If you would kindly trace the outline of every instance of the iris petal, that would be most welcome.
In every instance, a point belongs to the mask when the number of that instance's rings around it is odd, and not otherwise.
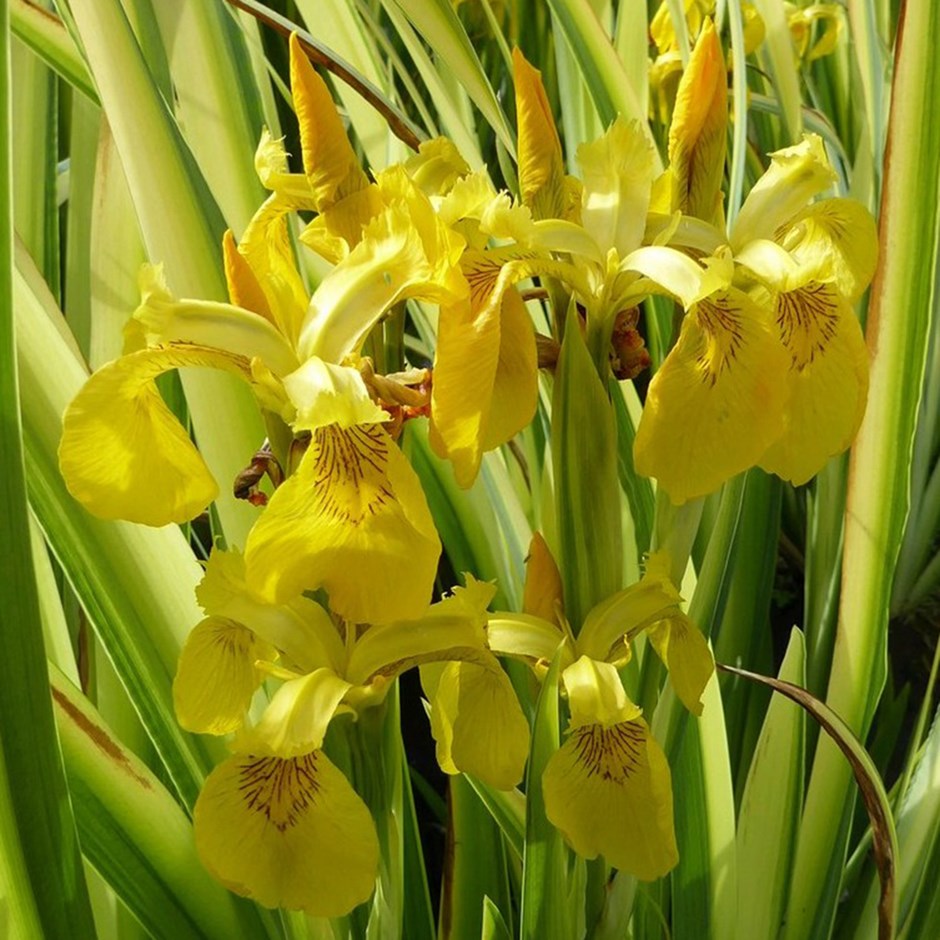
[[[662,750],[651,736],[646,722],[638,718],[607,727],[597,724],[586,724],[574,729],[567,740],[548,762],[543,777],[543,792],[547,817],[562,833],[578,854],[588,859],[602,854],[609,864],[642,880],[652,880],[662,876],[674,867],[678,860],[674,831],[671,780],[668,764]]]
[[[782,379],[787,370],[787,356],[763,311],[740,292],[731,290],[695,305],[685,317],[678,342],[652,380],[634,446],[637,472],[656,478],[675,504],[711,493],[730,477],[755,465],[773,441],[782,433],[787,389]]]
[[[417,617],[428,605],[440,551],[440,543],[417,475],[380,425],[342,429],[335,426],[317,429],[296,472],[277,490],[249,537],[245,552],[249,582],[271,601],[293,597],[305,590],[323,587],[329,593],[331,607],[348,620],[369,623]]]
[[[867,399],[868,379],[868,350],[857,319],[834,285],[810,281],[805,287],[778,295],[775,310],[777,324],[783,344],[790,355],[789,369],[784,373],[789,396],[785,431],[760,458],[760,466],[798,485],[806,482],[832,457],[844,451],[853,440],[863,417]]]
[[[241,754],[222,763],[207,779],[194,810],[195,841],[200,858],[208,870],[230,890],[253,899],[267,907],[299,908],[316,917],[342,916],[371,895],[378,866],[378,841],[370,812],[340,771],[319,750],[295,758]]]
[[[121,519],[156,526],[188,521],[203,511],[218,493],[218,487],[186,431],[168,409],[153,381],[158,375],[181,366],[214,366],[248,379],[250,375],[248,360],[206,347],[178,345],[137,351],[105,365],[91,376],[65,412],[58,461],[68,489],[90,512],[104,519]]]

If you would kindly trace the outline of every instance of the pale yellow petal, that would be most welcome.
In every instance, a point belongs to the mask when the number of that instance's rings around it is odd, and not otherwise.
[[[454,142],[444,136],[419,143],[418,152],[405,161],[404,167],[409,177],[427,196],[446,196],[458,182],[470,173],[470,167],[461,155]]]
[[[282,375],[295,369],[299,363],[290,343],[270,319],[246,309],[223,303],[191,299],[177,299],[168,290],[161,265],[144,264],[141,268],[139,281],[142,299],[129,324],[130,331],[143,333],[147,346],[183,344],[211,347],[250,359],[257,357],[276,375]]]
[[[458,264],[464,247],[463,240],[440,222],[427,199],[401,172],[389,175],[387,182],[391,189],[397,184],[407,195],[395,200],[369,223],[359,244],[321,283],[311,299],[299,338],[299,354],[304,359],[314,355],[331,362],[340,362],[345,356],[358,350],[371,328],[391,306],[410,297],[437,303],[455,303],[467,296],[468,287]]]
[[[313,600],[299,595],[282,604],[271,604],[247,585],[244,557],[238,551],[213,549],[202,580],[196,589],[196,597],[205,612],[239,622],[250,628],[253,633],[284,654],[289,666],[306,672],[324,666],[339,672],[345,660],[345,649],[335,625],[325,610]]]
[[[621,258],[639,246],[643,236],[654,174],[653,150],[637,124],[618,116],[606,133],[593,143],[580,145],[577,152],[583,186],[581,216],[581,223],[604,253],[613,247]]]
[[[736,252],[750,241],[760,238],[772,238],[775,232],[807,204],[811,198],[831,186],[836,178],[825,152],[822,140],[818,135],[808,134],[799,144],[771,153],[772,163],[751,190],[742,206],[731,233],[731,245]]]
[[[729,478],[755,465],[783,429],[788,362],[786,353],[762,309],[733,289],[696,305],[684,318],[679,340],[651,382],[634,446],[637,473],[656,478],[675,504],[713,492]]]
[[[298,757],[320,748],[330,722],[340,706],[351,685],[328,668],[319,668],[307,675],[287,681],[278,688],[259,721],[238,739],[237,748],[240,753],[275,755],[281,757]]]
[[[821,469],[829,458],[843,452],[853,441],[863,416],[867,400],[869,363],[867,347],[858,322],[851,309],[832,284],[812,282],[800,289],[778,295],[776,303],[776,319],[782,341],[790,355],[790,364],[784,380],[789,393],[784,432],[759,459],[760,466],[798,485],[806,482]]]
[[[467,773],[498,789],[509,790],[521,782],[529,748],[529,727],[520,707],[511,683],[494,658],[489,666],[466,662],[451,662],[442,670],[433,693],[425,686],[431,705],[430,720],[440,766],[447,773]]]
[[[609,864],[644,881],[655,880],[670,871],[679,860],[675,838],[670,770],[662,750],[649,733],[648,727],[642,718],[607,727],[587,724],[575,729],[561,748],[549,761],[543,776],[543,792],[547,817],[562,833],[578,854],[589,859],[602,854]]]
[[[255,691],[261,683],[263,675],[254,665],[257,660],[273,661],[276,655],[274,648],[258,639],[253,632],[240,623],[223,617],[213,616],[202,620],[192,631],[182,649],[173,686],[174,707],[179,724],[188,731],[217,735],[229,733],[241,727]]]
[[[331,608],[352,622],[382,622],[419,616],[429,602],[441,547],[421,486],[413,469],[380,425],[342,429],[335,427],[317,429],[296,472],[276,492],[252,531],[245,550],[249,582],[268,599],[277,600],[322,587],[329,593]]]
[[[231,230],[226,230],[223,239],[223,257],[226,281],[230,301],[232,305],[248,310],[262,317],[278,329],[278,324],[271,311],[269,303],[255,273],[245,257],[238,249],[237,243]]]
[[[642,710],[627,697],[617,670],[612,664],[595,660],[588,656],[582,655],[562,672],[562,681],[568,696],[570,713],[570,728],[574,729],[586,725],[599,724],[606,728],[636,719]]]
[[[266,298],[273,322],[289,343],[294,344],[308,305],[309,297],[295,263],[288,231],[286,215],[292,206],[275,193],[259,207],[242,236],[238,250],[245,258]]]
[[[333,424],[345,429],[360,424],[376,424],[388,420],[389,415],[372,400],[360,373],[354,368],[327,363],[317,357],[311,357],[299,369],[284,377],[284,386],[287,394],[296,409],[296,415],[292,423],[294,431],[313,430]]]
[[[195,806],[194,819],[196,848],[204,865],[224,886],[265,906],[301,909],[316,917],[342,916],[371,896],[377,872],[379,851],[374,824],[368,809],[340,771],[319,750],[306,755],[285,759],[269,756],[240,755],[225,761],[209,775]]]

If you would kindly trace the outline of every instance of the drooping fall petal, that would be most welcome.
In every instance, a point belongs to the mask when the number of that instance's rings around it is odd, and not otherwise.
[[[459,485],[471,486],[484,452],[506,441],[529,423],[535,411],[537,396],[537,359],[534,330],[520,297],[512,288],[513,279],[523,279],[539,268],[534,253],[512,247],[482,252],[467,250],[461,263],[470,286],[469,300],[441,309],[432,391],[431,443],[438,454],[452,461]]]
[[[785,431],[759,459],[760,467],[798,485],[806,482],[819,471],[829,458],[843,452],[853,441],[865,411],[868,386],[868,351],[860,326],[851,309],[832,284],[811,282],[800,288],[779,294],[776,299],[775,316],[781,339],[791,359],[784,380],[789,393]]]
[[[777,241],[792,254],[795,260],[808,266],[812,265],[832,278],[840,293],[851,303],[858,299],[872,280],[877,262],[878,240],[876,225],[870,212],[860,203],[852,199],[835,198],[817,201],[792,217],[777,235]]]
[[[642,880],[654,880],[671,870],[679,860],[674,831],[671,777],[666,758],[643,719],[637,718],[606,727],[600,724],[585,724],[572,728],[567,740],[549,761],[543,776],[543,792],[547,816],[579,855],[590,859],[602,854],[609,864]]]
[[[422,684],[431,704],[430,720],[439,764],[447,774],[467,773],[498,789],[509,790],[521,782],[529,748],[529,728],[508,677],[492,656],[489,666],[471,662],[450,662],[441,668],[421,667]]]
[[[271,755],[239,755],[225,761],[209,775],[193,810],[196,848],[205,867],[229,889],[269,907],[299,908],[316,917],[342,916],[371,895],[377,870],[379,850],[374,824],[366,806],[343,775],[320,750],[286,759]]]
[[[782,434],[787,391],[784,379],[788,366],[787,357],[764,312],[741,292],[732,289],[694,305],[684,319],[679,340],[651,382],[634,449],[637,472],[656,478],[675,504],[711,493],[729,478],[755,465],[773,441]]]
[[[273,661],[276,651],[242,624],[224,617],[211,616],[199,623],[192,631],[182,649],[173,688],[174,706],[179,724],[191,732],[221,735],[234,731],[242,725],[253,696],[264,676],[255,666],[257,660]]]
[[[68,489],[90,512],[104,519],[122,519],[154,526],[186,522],[202,512],[218,494],[218,487],[188,435],[165,404],[153,381],[158,375],[181,366],[205,366],[219,368],[250,379],[249,363],[244,358],[201,346],[179,345],[140,350],[107,364],[92,375],[66,410],[58,461]]]
[[[343,429],[333,426],[316,430],[296,472],[277,490],[249,537],[246,548],[247,580],[267,598],[274,601],[322,587],[329,593],[331,608],[348,620],[358,622],[381,622],[418,617],[428,605],[441,547],[419,480],[403,455],[380,425]]]
[[[649,637],[654,649],[668,669],[670,680],[677,695],[687,709],[695,715],[700,715],[703,708],[701,697],[707,683],[714,671],[714,661],[703,634],[684,614],[677,612],[665,620],[661,621],[649,631]]]

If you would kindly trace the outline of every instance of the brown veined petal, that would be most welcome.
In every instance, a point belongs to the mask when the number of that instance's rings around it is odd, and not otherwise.
[[[188,731],[217,735],[229,733],[241,727],[255,691],[263,680],[263,674],[254,666],[258,660],[273,661],[277,652],[242,624],[225,617],[210,616],[199,623],[192,631],[182,649],[173,686],[174,708],[180,725]]]
[[[864,414],[867,398],[869,361],[868,352],[860,326],[851,309],[832,284],[811,282],[801,288],[777,295],[775,308],[776,322],[783,344],[791,356],[785,380],[789,393],[784,433],[768,448],[759,461],[762,468],[798,485],[806,482],[821,469],[829,458],[843,452],[853,441]]]
[[[810,265],[832,277],[841,294],[851,303],[859,298],[873,278],[878,258],[878,236],[874,218],[862,204],[852,199],[834,198],[816,202],[794,216],[775,236],[776,241],[792,254],[797,261]]]
[[[515,48],[513,52],[514,81],[518,127],[518,172],[522,203],[531,208],[534,219],[551,218],[567,218],[567,204],[563,158],[558,133],[539,71],[530,65],[519,49]]]
[[[331,608],[349,621],[370,623],[417,617],[427,608],[441,547],[418,477],[381,425],[342,429],[332,426],[316,430],[296,472],[276,492],[248,538],[245,557],[249,584],[273,601],[292,598],[303,591],[324,588],[329,594]]]
[[[372,817],[343,774],[319,750],[297,757],[241,755],[226,760],[209,775],[194,808],[195,846],[204,865],[224,886],[265,906],[304,910],[312,916],[329,917],[342,916],[372,895],[378,863],[378,842]]]
[[[727,119],[727,76],[720,41],[711,19],[706,19],[680,83],[669,135],[669,159],[676,191],[676,207],[684,213],[723,227],[721,187],[724,173]]]
[[[656,879],[670,871],[678,861],[673,819],[673,806],[670,771],[664,754],[642,718],[607,726],[587,723],[572,730],[567,740],[548,762],[543,777],[543,792],[547,816],[579,855],[590,859],[602,854],[609,864],[644,881]]]
[[[304,168],[315,196],[317,212],[322,212],[343,198],[368,186],[369,180],[359,163],[346,135],[345,128],[325,83],[313,68],[295,33],[290,37],[290,64],[292,95],[299,123]]]
[[[93,374],[68,407],[63,420],[63,434],[59,447],[59,464],[69,492],[91,512],[104,519],[120,519],[155,526],[186,522],[201,513],[218,494],[218,488],[205,463],[184,429],[163,401],[153,381],[158,375],[181,366],[206,366],[220,368],[250,380],[249,361],[219,350],[184,344],[140,350],[110,362]]]
[[[683,320],[679,340],[651,382],[634,447],[637,472],[656,478],[676,505],[712,492],[730,477],[755,465],[770,445],[782,433],[786,395],[787,356],[764,311],[740,292],[732,289],[695,304]]]
[[[441,309],[433,377],[430,440],[438,455],[452,461],[459,486],[469,487],[475,479],[484,451],[506,441],[532,419],[537,401],[537,360],[534,332],[520,297],[513,295],[512,284],[529,276],[552,262],[540,261],[534,252],[513,247],[488,251],[466,250],[461,264],[470,287],[470,299]],[[496,417],[493,406],[502,406],[505,413]]]

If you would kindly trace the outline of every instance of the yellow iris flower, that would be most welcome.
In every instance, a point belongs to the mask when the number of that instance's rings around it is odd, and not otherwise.
[[[327,727],[336,716],[356,714],[381,702],[400,673],[419,664],[440,663],[431,718],[438,740],[438,754],[446,771],[471,773],[494,786],[508,789],[520,781],[528,751],[529,729],[508,679],[485,643],[486,607],[494,594],[494,586],[473,580],[414,619],[367,626],[335,621],[321,606],[299,594],[283,604],[272,604],[250,586],[244,559],[238,553],[214,551],[196,594],[207,615],[191,634],[182,652],[173,691],[179,723],[191,731],[213,734],[235,733],[231,756],[209,775],[193,813],[197,848],[206,867],[230,889],[272,907],[300,908],[316,916],[339,916],[367,899],[373,890],[378,863],[378,841],[370,812],[345,777],[322,752]],[[254,694],[265,677],[283,680],[256,723],[246,717]],[[469,689],[447,672],[455,662],[468,668]]]
[[[353,622],[416,616],[428,601],[441,547],[418,480],[384,426],[390,420],[375,387],[395,388],[393,380],[363,381],[372,369],[358,357],[369,331],[391,307],[412,296],[439,303],[458,303],[470,290],[459,265],[465,240],[441,220],[420,184],[440,173],[441,146],[417,155],[410,167],[392,166],[369,182],[359,167],[325,87],[293,41],[292,70],[303,145],[305,174],[287,174],[284,150],[264,134],[257,161],[262,180],[275,190],[251,221],[239,245],[227,234],[223,247],[231,304],[179,299],[170,294],[160,268],[144,267],[141,280],[142,302],[126,328],[126,355],[96,371],[67,410],[59,453],[62,472],[70,491],[94,514],[154,525],[182,522],[200,514],[219,492],[214,478],[186,433],[164,404],[153,381],[162,372],[188,365],[228,370],[250,384],[260,406],[309,444],[294,471],[276,492],[251,533],[246,549],[254,585],[273,600],[323,586],[336,611]],[[318,211],[306,239],[339,260],[310,297],[294,263],[287,230],[287,213],[296,207]],[[349,576],[368,565],[369,579]]]
[[[516,49],[514,56],[521,205],[470,180],[459,192],[465,201],[451,200],[458,220],[476,219],[479,234],[502,241],[500,247],[470,244],[460,262],[470,287],[469,298],[441,308],[432,397],[431,441],[437,452],[453,461],[458,482],[466,486],[475,478],[482,453],[530,421],[536,401],[536,358],[531,326],[514,284],[537,274],[562,285],[585,311],[589,345],[597,354],[609,343],[616,318],[652,292],[668,293],[688,305],[702,293],[705,272],[693,259],[669,247],[642,244],[655,167],[649,143],[638,127],[619,117],[601,138],[578,149],[581,179],[565,176],[560,143],[539,74]],[[564,320],[564,309],[555,315]]]
[[[667,213],[650,215],[650,232],[702,259],[707,268],[725,272],[717,290],[701,295],[687,308],[678,340],[651,382],[634,445],[637,471],[655,478],[676,504],[708,494],[734,475],[756,465],[800,485],[852,442],[864,412],[867,390],[868,356],[861,330],[851,308],[873,277],[878,240],[871,214],[851,199],[833,198],[807,204],[835,181],[820,138],[808,134],[801,143],[773,154],[771,165],[751,190],[727,236],[720,221],[720,175],[713,167],[723,165],[726,113],[724,69],[714,28],[705,24],[680,88],[670,138],[670,162]]]
[[[486,641],[493,652],[522,660],[543,676],[555,655],[561,655],[561,683],[569,703],[568,738],[544,769],[543,786],[547,815],[578,854],[591,859],[602,853],[610,864],[647,881],[668,873],[678,860],[673,824],[671,780],[667,760],[641,715],[641,709],[628,699],[617,670],[630,660],[630,641],[643,630],[666,665],[677,696],[695,714],[701,713],[701,693],[715,667],[704,637],[680,610],[681,598],[668,577],[669,558],[661,553],[651,556],[642,580],[602,602],[590,611],[576,637],[563,617],[560,576],[543,539],[534,536],[527,565],[524,614],[496,613],[489,617]]]

